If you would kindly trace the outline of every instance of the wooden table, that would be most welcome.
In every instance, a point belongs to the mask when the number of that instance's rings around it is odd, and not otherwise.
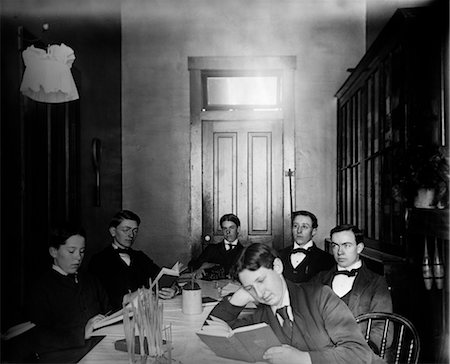
[[[164,326],[172,324],[172,363],[195,364],[224,364],[243,363],[243,362],[219,357],[205,344],[199,339],[195,332],[199,330],[213,307],[214,306],[205,306],[202,313],[197,315],[187,315],[182,313],[182,297],[178,296],[170,300],[163,301],[164,311],[163,310],[164,322]],[[94,334],[107,336],[89,352],[80,362],[83,364],[97,364],[128,363],[128,353],[115,350],[114,345],[115,341],[124,338],[123,323],[114,325],[97,330]],[[200,281],[203,296],[208,296],[216,298],[220,298],[215,282]],[[226,282],[221,281],[219,284],[224,285]]]

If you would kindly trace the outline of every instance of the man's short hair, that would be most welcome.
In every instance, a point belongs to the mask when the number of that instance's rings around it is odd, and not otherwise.
[[[231,274],[234,279],[238,279],[238,274],[244,270],[247,269],[251,271],[255,271],[262,267],[273,269],[273,265],[274,261],[278,256],[277,252],[273,249],[267,245],[260,243],[254,243],[244,248],[236,262],[230,271]]]
[[[318,221],[316,216],[312,213],[308,211],[304,210],[300,210],[292,213],[292,224],[296,216],[307,216],[311,218],[312,222],[312,228],[317,228],[318,226]]]
[[[72,223],[67,222],[56,226],[52,227],[49,232],[48,241],[49,247],[52,247],[58,250],[60,246],[65,244],[70,237],[75,235],[79,235],[86,239],[86,234],[84,229],[80,226]]]
[[[358,228],[357,226],[350,224],[341,224],[331,229],[330,234],[330,239],[334,233],[336,233],[344,231],[351,231],[353,232],[355,236],[355,240],[357,244],[362,243],[364,243],[364,235],[363,231]]]
[[[112,227],[116,228],[123,220],[129,220],[136,221],[138,226],[139,224],[140,226],[141,221],[140,217],[136,214],[133,212],[129,210],[121,210],[113,216],[109,226],[110,228]]]
[[[240,226],[240,222],[239,218],[235,215],[231,213],[223,215],[220,219],[220,226],[222,226],[222,223],[226,221],[229,221],[234,223],[238,227]]]

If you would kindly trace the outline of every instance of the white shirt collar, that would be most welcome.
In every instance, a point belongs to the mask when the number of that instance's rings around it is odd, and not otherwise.
[[[359,258],[359,260],[348,267],[340,267],[338,264],[337,269],[339,271],[345,270],[350,271],[353,269],[357,269],[361,268],[362,264],[362,262]]]
[[[288,312],[289,315],[291,319],[293,318],[292,315],[292,310],[290,306],[290,301],[289,292],[287,288],[287,285],[284,279],[282,279],[283,290],[284,290],[282,299],[280,304],[276,306],[271,306],[272,311],[276,317],[276,311],[277,309],[282,307],[287,306],[289,307]]]
[[[58,266],[54,264],[53,263],[52,267],[54,270],[63,275],[66,276],[69,274],[66,272]]]
[[[124,247],[120,247],[115,241],[112,243],[112,245],[115,250],[120,249],[128,249]]]
[[[311,240],[305,244],[302,246],[301,246],[296,242],[294,242],[294,248],[292,249],[301,248],[307,249],[313,246],[313,241]]]
[[[225,244],[236,245],[237,245],[238,241],[238,239],[236,239],[232,242],[227,241],[229,240],[224,239]]]

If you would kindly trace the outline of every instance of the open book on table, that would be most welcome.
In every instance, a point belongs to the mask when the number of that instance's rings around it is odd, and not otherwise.
[[[150,288],[153,289],[156,285],[157,282],[159,288],[171,287],[183,271],[187,269],[181,262],[176,262],[172,268],[163,267],[158,274],[155,279],[154,279]]]
[[[96,321],[93,325],[93,329],[96,330],[106,326],[108,326],[123,320],[123,309],[120,309],[102,319],[103,320]]]
[[[107,314],[102,320],[96,321],[93,325],[93,329],[96,330],[106,326],[108,326],[121,321],[123,320],[123,308],[122,308],[110,314]],[[128,299],[126,302],[127,303],[127,307],[131,307],[131,305],[137,307],[138,303],[138,291],[135,291],[135,292],[125,295]],[[130,312],[129,317],[132,317],[132,312]]]
[[[274,333],[271,327],[266,323],[260,323],[242,327],[231,329],[225,321],[211,316],[211,320],[206,321],[208,325],[204,325],[201,330],[196,332],[200,339],[214,351],[218,356],[233,359],[251,362],[263,361],[263,354],[268,348],[282,345]]]

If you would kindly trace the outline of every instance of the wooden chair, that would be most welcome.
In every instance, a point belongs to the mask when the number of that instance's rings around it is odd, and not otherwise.
[[[366,341],[376,345],[379,350],[378,355],[389,363],[397,364],[401,363],[414,364],[418,363],[420,351],[420,340],[417,330],[409,320],[398,314],[392,313],[374,312],[360,315],[355,319],[359,325],[366,325],[364,336]],[[371,342],[371,330],[374,324],[380,322],[384,323],[383,335],[380,342]],[[393,330],[393,339],[391,347],[387,347],[388,330]]]

